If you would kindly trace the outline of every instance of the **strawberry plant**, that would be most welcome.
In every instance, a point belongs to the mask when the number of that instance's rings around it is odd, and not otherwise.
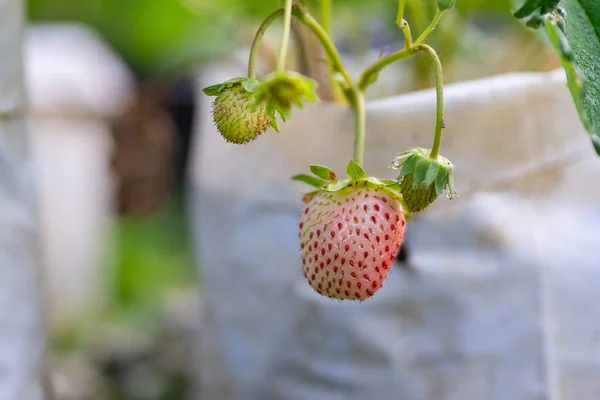
[[[299,224],[299,234],[304,276],[312,288],[321,295],[339,299],[364,300],[371,297],[380,289],[403,242],[407,218],[424,210],[445,191],[449,200],[457,195],[453,182],[454,166],[448,159],[440,155],[444,118],[443,73],[442,64],[434,48],[427,44],[427,38],[447,12],[453,9],[458,0],[436,0],[436,14],[429,25],[415,37],[405,17],[406,0],[398,0],[396,23],[404,37],[404,48],[382,56],[365,69],[358,78],[351,77],[329,33],[332,0],[321,0],[321,22],[314,18],[303,1],[285,0],[282,7],[272,12],[259,27],[250,51],[247,77],[239,77],[205,88],[205,94],[216,97],[213,106],[215,126],[226,141],[244,145],[256,139],[270,127],[278,131],[278,119],[285,123],[292,116],[294,107],[302,107],[305,102],[317,102],[317,83],[308,77],[285,69],[292,17],[302,24],[316,36],[324,49],[336,95],[353,109],[355,120],[353,153],[346,170],[347,178],[341,180],[330,168],[320,165],[310,165],[311,174],[299,174],[291,178],[313,186],[303,197],[304,204]],[[402,151],[390,162],[390,167],[398,171],[398,175],[391,179],[369,176],[362,166],[366,131],[365,120],[365,93],[383,69],[395,62],[413,57],[421,52],[428,56],[435,72],[436,104],[435,127],[431,148],[415,148]],[[600,49],[599,37],[600,33],[599,12],[593,0],[565,0],[567,24],[561,2],[556,0],[529,0],[514,14],[518,18],[529,17],[528,26],[534,28],[544,26],[551,41],[558,51],[566,71],[571,92],[585,127],[590,131],[596,149],[600,152],[598,73]],[[255,67],[258,50],[265,31],[278,18],[283,18],[283,27],[275,72],[257,80]],[[582,32],[588,32],[592,37],[581,39]],[[572,26],[569,20],[570,12],[574,15]]]

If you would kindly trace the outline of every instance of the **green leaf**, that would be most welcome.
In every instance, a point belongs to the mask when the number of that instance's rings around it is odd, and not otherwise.
[[[583,90],[578,91],[571,88],[577,84],[577,78],[567,70],[567,77],[569,81],[569,87],[572,93],[582,121],[591,136],[592,141],[597,152],[600,156],[600,2],[596,0],[562,0],[566,13],[567,38],[573,53],[574,63],[581,74],[583,82]]]
[[[526,0],[524,4],[514,13],[514,16],[519,19],[527,17],[533,14],[539,10],[539,14],[545,14],[553,12],[558,6],[561,0]]]
[[[276,110],[279,114],[281,118],[284,123],[288,121],[291,115],[291,107],[279,107],[281,108],[276,108]]]
[[[274,117],[273,117],[270,123],[270,125],[276,132],[280,133],[279,127],[278,126],[277,119]]]
[[[379,179],[375,177],[367,177],[365,180],[370,183],[374,185],[379,186],[379,187],[384,186],[383,182]]]
[[[429,168],[427,169],[425,177],[423,182],[426,186],[430,187],[429,186],[434,183],[437,177],[440,172],[440,166],[435,162],[430,162]]]
[[[246,91],[253,93],[257,90],[260,84],[260,81],[250,78],[245,78],[243,81],[243,86]]]
[[[413,175],[413,187],[415,187],[419,185],[424,182],[427,172],[431,164],[430,160],[424,159],[420,159],[415,166],[415,167]]]
[[[439,196],[447,185],[448,181],[449,171],[445,169],[441,169],[437,177],[435,182],[436,194]]]
[[[453,174],[451,171],[448,175],[448,192],[447,197],[451,200],[454,196],[458,196],[458,194],[455,189],[454,185],[454,181]]]
[[[310,175],[304,174],[300,174],[292,177],[291,179],[305,183],[314,187],[319,188],[323,187],[326,183],[326,182],[316,177]]]
[[[400,172],[399,179],[400,179],[408,175],[413,172],[416,165],[420,158],[417,156],[411,156],[404,164]]]
[[[362,179],[367,177],[367,175],[364,169],[357,163],[354,160],[350,160],[346,170],[348,177],[353,180],[357,180]]]
[[[324,166],[316,165],[310,165],[310,169],[313,174],[325,180],[330,181],[335,181],[336,179],[336,174],[329,168]]]
[[[350,185],[350,180],[346,179],[347,180],[341,180],[330,184],[323,188],[324,190],[332,192],[338,191],[343,189]]]
[[[204,93],[209,96],[217,96],[222,90],[226,85],[224,84],[217,84],[204,88],[203,91]]]

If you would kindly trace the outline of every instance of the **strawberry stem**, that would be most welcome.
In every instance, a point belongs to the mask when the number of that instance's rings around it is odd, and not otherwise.
[[[332,0],[321,0],[320,4],[321,6],[320,10],[321,12],[321,24],[325,32],[329,35],[331,35],[331,22],[332,4]]]
[[[338,51],[327,33],[321,25],[301,6],[296,6],[294,9],[294,14],[298,19],[302,23],[314,33],[321,43],[328,57],[329,63],[330,61],[333,70],[340,73],[346,83],[347,88],[351,88],[354,84],[350,75],[344,66]]]
[[[328,36],[331,37],[332,16],[333,8],[332,4],[333,0],[320,0],[320,18],[323,29]],[[333,73],[335,72],[331,64],[332,64],[331,60],[329,56],[327,56],[327,61],[329,65],[329,72],[328,70],[330,84],[332,89],[334,100],[339,103],[342,103],[346,100],[342,91],[341,88],[340,82],[334,79]]]
[[[286,60],[291,28],[292,6],[293,0],[285,0],[284,17],[284,26],[279,49],[277,63],[277,72],[285,72],[285,64]]]
[[[280,8],[269,15],[262,23],[256,33],[252,44],[250,53],[249,57],[248,68],[248,77],[256,80],[256,63],[261,42],[268,27],[279,17],[284,15],[284,9]]]
[[[406,0],[399,0],[399,3],[397,17],[397,24],[401,24],[404,19],[404,16],[406,4]]]
[[[418,37],[414,43],[415,47],[422,43],[431,32],[435,29],[441,18],[445,10],[441,10],[438,8],[434,17],[432,21],[422,34]]]
[[[355,132],[353,158],[355,162],[362,165],[364,157],[364,147],[366,128],[365,102],[364,95],[359,86],[354,83],[350,75],[346,69],[334,44],[326,31],[304,8],[298,6],[294,8],[294,16],[314,33],[321,43],[327,55],[333,71],[338,72],[343,78],[345,82],[346,95],[354,110],[355,118]]]
[[[430,158],[437,159],[439,153],[444,125],[444,121],[443,116],[444,112],[443,95],[443,71],[441,62],[437,54],[433,48],[425,44],[421,44],[417,47],[418,50],[427,52],[434,65],[436,86],[436,118],[435,135],[433,144],[430,155]]]
[[[353,156],[355,162],[362,166],[364,159],[364,147],[366,131],[366,111],[364,94],[358,87],[354,86],[351,91],[352,95],[352,104],[354,108],[355,120],[355,132]]]
[[[365,91],[369,84],[373,83],[378,73],[385,67],[394,62],[404,59],[412,57],[418,51],[413,47],[409,47],[395,52],[381,58],[365,70],[362,74],[358,82],[358,86],[361,91]]]

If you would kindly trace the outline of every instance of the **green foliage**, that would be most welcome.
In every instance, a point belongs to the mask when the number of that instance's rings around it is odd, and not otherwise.
[[[317,177],[311,175],[303,174],[299,174],[294,176],[290,179],[297,181],[305,183],[316,188],[320,188],[323,187],[326,183],[325,181]]]
[[[33,21],[75,21],[85,23],[96,29],[101,35],[125,60],[141,76],[152,76],[178,73],[199,63],[215,58],[231,54],[231,50],[240,42],[240,20],[262,17],[276,6],[276,0],[257,1],[221,0],[217,2],[208,0],[28,0],[29,19]]]
[[[559,56],[566,73],[569,88],[583,124],[590,134],[595,150],[600,156],[600,3],[596,0],[565,0],[561,3],[553,0],[529,0],[514,14],[518,18],[530,18],[527,24],[534,29],[543,25],[549,38]]]
[[[524,4],[514,13],[515,17],[519,18],[519,19],[527,17],[535,13],[543,14],[552,13],[558,6],[561,0],[526,0]]]
[[[367,178],[367,175],[364,169],[356,162],[354,160],[350,160],[349,164],[347,165],[347,169],[346,169],[348,177],[352,180],[357,180]]]
[[[329,168],[324,166],[316,165],[311,165],[310,168],[311,172],[315,175],[323,179],[330,181],[335,181],[336,179],[336,174]]]
[[[162,304],[163,296],[168,290],[186,288],[195,282],[194,262],[190,240],[183,210],[178,206],[173,205],[164,211],[148,217],[133,217],[119,220],[114,233],[116,248],[116,264],[114,294],[113,300],[118,309],[134,309],[150,311]]]
[[[436,3],[437,3],[437,7],[441,10],[447,10],[452,9],[455,5],[456,4],[456,0],[437,0]]]
[[[579,111],[583,122],[590,134],[596,151],[600,156],[600,3],[596,0],[564,0],[564,5],[566,12],[567,37],[573,52],[573,61],[581,73],[584,85],[583,97]],[[573,85],[573,75],[570,76],[570,85]]]

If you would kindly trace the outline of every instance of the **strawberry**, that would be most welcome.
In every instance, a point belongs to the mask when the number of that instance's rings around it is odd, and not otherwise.
[[[211,86],[204,89],[205,94],[217,97],[213,103],[213,119],[218,130],[226,141],[238,144],[243,144],[253,141],[271,126],[278,131],[274,111],[268,111],[266,105],[257,104],[255,92],[259,84],[257,80],[246,78],[236,78],[220,84]]]
[[[305,196],[305,204],[299,225],[304,276],[318,293],[331,298],[357,300],[362,301],[374,295],[382,286],[400,248],[404,238],[406,218],[399,194],[392,190],[384,182],[366,175],[360,166],[352,161],[348,168],[350,180],[338,181],[325,167],[315,166],[310,167],[316,175],[327,180],[329,175],[329,183],[317,178],[305,175],[295,176],[296,179],[318,186],[317,190]]]
[[[392,168],[400,170],[400,174],[398,178],[399,188],[403,198],[403,202],[408,212],[413,213],[421,212],[437,199],[444,189],[448,188],[448,198],[451,199],[458,194],[454,188],[453,172],[454,166],[447,158],[438,155],[435,159],[430,157],[430,150],[421,148],[417,148],[398,154],[392,162]]]

